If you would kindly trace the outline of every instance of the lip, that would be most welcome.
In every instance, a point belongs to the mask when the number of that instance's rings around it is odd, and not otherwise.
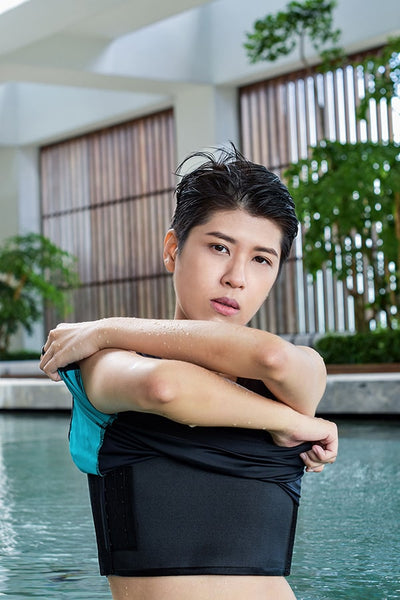
[[[215,311],[225,316],[231,316],[238,313],[240,309],[240,307],[237,301],[233,299],[225,297],[217,298],[210,300],[211,304]]]

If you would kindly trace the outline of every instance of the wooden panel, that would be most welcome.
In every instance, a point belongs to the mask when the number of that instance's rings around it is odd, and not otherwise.
[[[332,72],[324,73],[300,71],[276,78],[242,87],[239,94],[240,120],[242,152],[251,159],[264,165],[281,176],[284,170],[289,164],[307,156],[309,147],[324,138],[346,142],[352,142],[370,139],[374,141],[393,139],[393,121],[391,107],[383,100],[379,106],[371,101],[369,110],[371,119],[368,127],[356,120],[356,109],[364,92],[366,84],[362,68],[352,66],[357,61],[362,61],[363,54],[351,57],[352,63]],[[323,332],[327,330],[347,330],[354,327],[354,312],[353,301],[346,287],[326,269],[321,270],[313,284],[303,268],[301,243],[297,243],[290,260],[270,296],[251,324],[282,334]],[[363,284],[363,292],[367,295],[375,267],[368,269],[367,263],[359,260],[353,279],[354,286]]]
[[[174,202],[175,139],[172,109],[43,148],[40,159],[42,194],[42,232],[59,245],[77,256],[82,286],[73,293],[73,309],[67,320],[87,320],[113,315],[130,315],[155,317],[173,313],[173,291],[170,276],[165,273],[162,258],[163,235],[169,226]],[[49,310],[46,316],[46,328],[53,327],[60,318]]]

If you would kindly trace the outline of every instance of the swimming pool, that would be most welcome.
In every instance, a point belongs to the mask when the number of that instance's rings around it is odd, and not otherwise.
[[[309,473],[305,476],[292,571],[289,580],[299,600],[390,600],[400,598],[400,532],[399,527],[400,501],[400,422],[344,422],[339,425],[341,437],[340,455],[335,465],[327,467],[322,474]],[[91,521],[85,476],[74,467],[70,458],[66,441],[69,423],[68,415],[19,414],[0,413],[0,596],[20,600],[28,598],[82,600],[110,600],[107,581],[98,575],[94,533]]]

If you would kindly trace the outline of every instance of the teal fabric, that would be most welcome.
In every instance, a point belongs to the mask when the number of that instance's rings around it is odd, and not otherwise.
[[[72,394],[73,398],[73,404],[71,424],[69,438],[70,453],[75,464],[83,473],[88,473],[100,475],[98,460],[100,450],[102,446],[106,428],[117,418],[116,414],[105,414],[97,410],[90,402],[86,394],[82,380],[79,368],[67,368],[59,371],[60,375]]]

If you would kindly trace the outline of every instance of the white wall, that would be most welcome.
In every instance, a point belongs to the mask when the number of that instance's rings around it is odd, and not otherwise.
[[[37,230],[39,226],[39,179],[36,153],[41,145],[171,106],[175,112],[178,162],[195,149],[225,144],[229,141],[239,144],[239,130],[237,110],[237,86],[300,67],[296,54],[271,64],[250,65],[243,49],[246,33],[257,18],[283,8],[287,2],[282,0],[215,0],[200,7],[157,22],[112,40],[105,37],[85,37],[85,24],[83,20],[78,32],[53,30],[53,34],[32,40],[30,46],[22,46],[0,62],[0,81],[4,81],[5,73],[10,72],[10,83],[0,83],[0,240],[19,231]],[[334,23],[343,30],[342,44],[350,51],[362,49],[384,41],[388,35],[400,32],[400,0],[385,0],[380,3],[362,0],[338,0]],[[42,335],[39,327],[33,339],[23,341],[29,346],[37,347]]]
[[[207,148],[226,144],[231,141],[239,145],[239,134],[237,108],[237,92],[235,88],[217,88],[213,86],[202,86],[188,89],[176,95],[174,105],[176,129],[178,163],[182,161],[188,154],[198,149]]]
[[[18,150],[14,148],[0,147],[0,212],[1,216],[0,221],[0,242],[11,235],[17,233],[19,225],[18,196],[19,196],[18,183]]]
[[[4,147],[0,149],[0,244],[7,238],[18,233],[19,225],[19,212],[18,208],[19,200],[19,150],[15,148],[10,148]],[[21,335],[16,335],[12,341],[12,348],[21,347],[22,341]]]
[[[0,244],[4,239],[17,234],[23,234],[29,232],[40,232],[39,185],[39,173],[37,160],[38,152],[37,147],[15,148],[4,148],[0,149],[0,212],[1,216],[0,223]],[[34,328],[31,335],[21,331],[12,338],[11,349],[18,349],[22,347],[36,349],[41,347],[43,338],[43,328],[42,323],[38,323]]]
[[[211,14],[212,31],[213,81],[218,84],[225,83],[255,81],[301,67],[297,51],[273,63],[260,63],[250,66],[243,45],[246,39],[245,32],[251,31],[255,20],[283,9],[287,3],[280,0],[220,0],[207,7]],[[389,35],[400,35],[400,0],[384,0],[380,3],[369,0],[338,0],[334,13],[334,26],[341,29],[342,33],[340,44],[349,52],[361,50],[383,43]],[[315,51],[308,46],[307,57],[315,60]]]

